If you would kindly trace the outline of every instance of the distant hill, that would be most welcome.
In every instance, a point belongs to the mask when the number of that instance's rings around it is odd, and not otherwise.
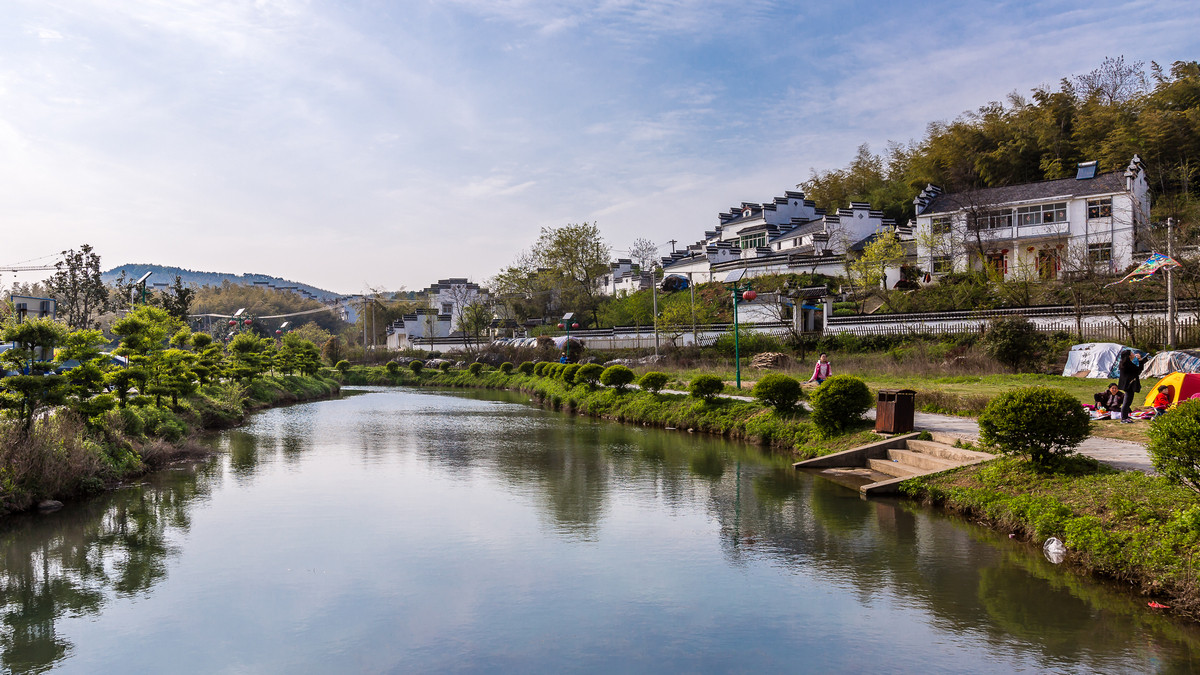
[[[343,295],[305,284],[267,275],[247,273],[242,274],[196,271],[182,268],[150,264],[125,264],[101,273],[104,283],[112,283],[124,271],[127,277],[136,280],[147,272],[153,272],[153,276],[148,280],[152,288],[173,285],[176,276],[180,277],[185,284],[219,286],[226,281],[240,285],[259,285],[294,291],[322,301],[344,297]]]

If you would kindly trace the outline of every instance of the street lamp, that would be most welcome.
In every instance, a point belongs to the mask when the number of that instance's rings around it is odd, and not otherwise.
[[[146,303],[146,282],[153,273],[153,271],[147,271],[134,285],[136,294],[136,288],[140,286],[141,290],[141,298],[143,307]]]
[[[566,330],[566,340],[564,344],[564,350],[566,354],[567,363],[570,361],[570,330],[577,329],[581,326],[573,320],[574,312],[568,312],[563,316],[558,325],[558,328]]]
[[[744,286],[739,285],[746,273],[746,269],[731,271],[724,282],[730,285],[733,297],[734,334],[735,348],[735,359],[736,387],[741,390],[739,335],[738,306],[740,301],[753,301],[757,296],[748,283]]]

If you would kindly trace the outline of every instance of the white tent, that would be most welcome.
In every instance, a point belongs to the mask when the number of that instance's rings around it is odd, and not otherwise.
[[[1118,377],[1116,371],[1121,352],[1130,348],[1114,343],[1085,343],[1071,347],[1062,376],[1068,376],[1094,378]]]
[[[1200,350],[1177,350],[1160,352],[1146,362],[1143,373],[1143,377],[1163,377],[1173,372],[1192,373],[1200,373]]]

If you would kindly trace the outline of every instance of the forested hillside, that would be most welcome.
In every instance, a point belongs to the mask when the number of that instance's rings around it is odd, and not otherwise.
[[[126,273],[127,278],[135,280],[147,272],[153,272],[150,283],[173,283],[177,275],[185,285],[206,286],[220,286],[227,281],[233,284],[251,285],[257,282],[272,284],[278,288],[294,286],[297,291],[306,290],[320,300],[334,299],[342,295],[306,284],[267,275],[248,273],[240,274],[197,271],[176,267],[151,264],[126,264],[111,269],[102,273],[101,277],[104,282],[110,284],[119,278],[122,272]]]
[[[900,222],[914,217],[912,199],[929,182],[950,191],[1006,185],[1073,176],[1077,163],[1097,159],[1101,171],[1123,170],[1136,152],[1145,162],[1153,198],[1152,215],[1157,222],[1170,216],[1195,225],[1198,211],[1196,179],[1200,163],[1200,62],[1176,62],[1165,68],[1153,62],[1150,66],[1111,58],[1088,74],[1063,78],[1056,87],[1038,87],[1027,95],[1011,92],[1004,101],[993,101],[950,122],[930,122],[924,139],[907,143],[890,143],[882,154],[874,154],[865,144],[846,168],[813,172],[802,188],[818,205],[828,209],[843,207],[851,200],[869,202]]]

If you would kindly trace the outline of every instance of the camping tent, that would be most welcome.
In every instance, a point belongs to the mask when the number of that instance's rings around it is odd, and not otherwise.
[[[1185,373],[1200,373],[1200,350],[1180,350],[1160,352],[1146,362],[1143,372],[1143,377],[1162,377],[1174,372]]]
[[[1130,350],[1140,354],[1144,358],[1145,352],[1127,347],[1114,343],[1085,343],[1071,347],[1062,376],[1068,376],[1094,378],[1115,378],[1119,377],[1118,365],[1121,352],[1125,350]]]
[[[1143,405],[1150,408],[1157,393],[1158,386],[1169,386],[1168,394],[1172,404],[1191,398],[1194,394],[1200,394],[1200,374],[1176,372],[1169,374],[1149,389]]]

